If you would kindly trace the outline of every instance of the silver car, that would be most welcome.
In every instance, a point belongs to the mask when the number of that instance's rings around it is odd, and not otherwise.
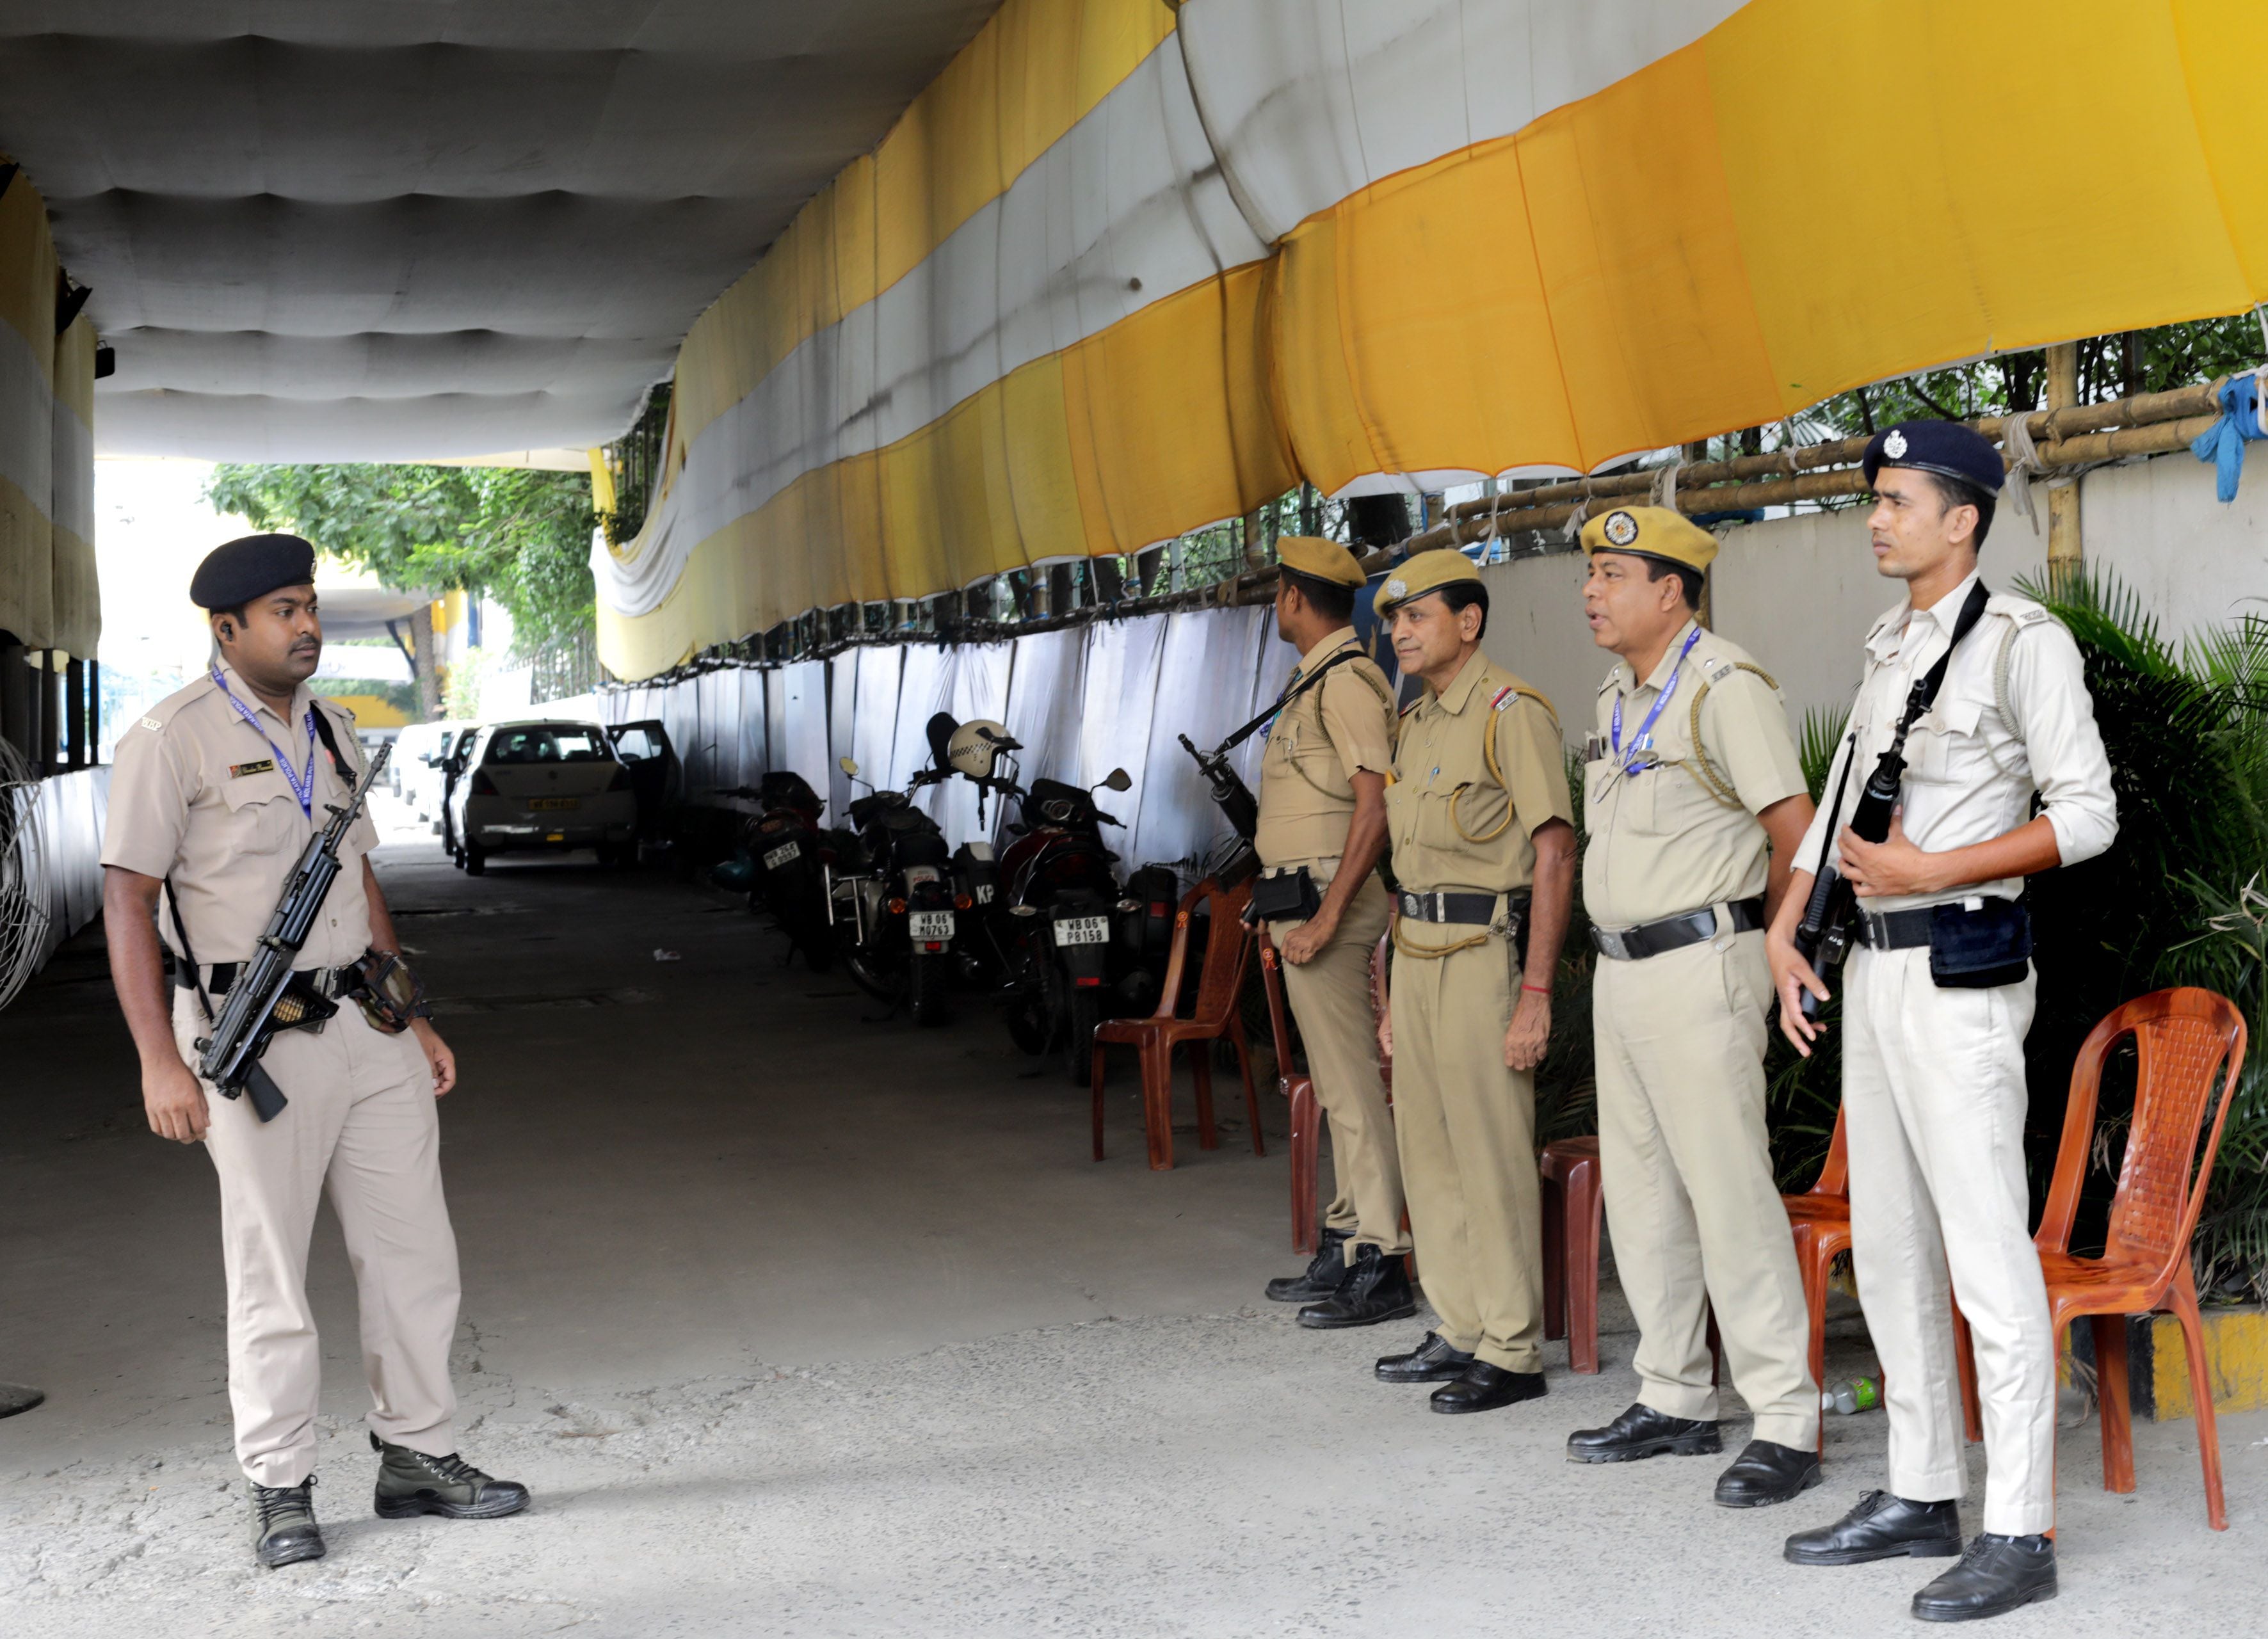
[[[597,848],[602,864],[627,864],[636,860],[637,798],[629,768],[618,759],[607,731],[596,723],[566,720],[535,720],[489,724],[477,730],[452,797],[452,820],[459,845],[455,862],[469,874],[481,875],[493,853]]]

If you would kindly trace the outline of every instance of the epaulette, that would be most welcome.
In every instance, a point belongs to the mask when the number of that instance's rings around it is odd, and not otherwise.
[[[1508,685],[1502,689],[1491,699],[1491,709],[1498,711],[1506,709],[1510,702],[1517,696],[1519,692],[1515,687]]]
[[[1705,673],[1705,681],[1712,686],[1733,675],[1738,668],[1738,663],[1728,660],[1719,660]]]
[[[196,678],[179,690],[149,708],[146,713],[138,718],[136,726],[155,732],[162,731],[181,709],[214,692],[215,686],[209,673]]]
[[[2011,620],[2021,628],[2056,620],[2052,611],[2031,599],[2007,594],[1994,594],[1987,599],[1986,611]]]

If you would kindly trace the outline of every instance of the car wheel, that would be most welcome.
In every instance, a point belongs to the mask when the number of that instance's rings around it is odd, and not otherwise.
[[[462,868],[468,876],[480,876],[484,874],[487,865],[487,852],[478,845],[468,842],[464,848],[462,858]]]

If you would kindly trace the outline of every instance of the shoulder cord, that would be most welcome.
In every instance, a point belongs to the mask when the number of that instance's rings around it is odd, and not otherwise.
[[[1467,830],[1459,814],[1459,803],[1471,786],[1462,787],[1450,797],[1449,817],[1460,838],[1469,843],[1483,843],[1495,840],[1507,830],[1516,817],[1510,803],[1511,792],[1502,773],[1495,746],[1498,724],[1491,720],[1483,734],[1484,760],[1489,776],[1507,797],[1507,812],[1497,825],[1479,835]],[[1557,729],[1557,717],[1549,701],[1541,694],[1525,686],[1513,684],[1513,693],[1539,703]],[[1498,715],[1492,707],[1488,713],[1492,717]]]
[[[1286,761],[1294,772],[1321,795],[1340,802],[1351,800],[1348,795],[1329,789],[1307,773],[1295,756],[1287,755]],[[1379,699],[1388,713],[1390,724],[1395,720],[1395,703],[1380,682],[1369,673],[1363,673],[1358,668],[1347,673],[1361,680]],[[1315,708],[1314,716],[1319,731],[1322,729],[1323,688],[1318,686],[1312,694]],[[1288,706],[1284,715],[1289,716]]]
[[[1728,774],[1719,770],[1708,757],[1701,731],[1701,715],[1704,703],[1715,680],[1704,682],[1693,698],[1689,717],[1689,736],[1693,755],[1688,760],[1678,760],[1675,765],[1683,768],[1714,799],[1729,807],[1744,807]],[[1777,693],[1778,687],[1775,679],[1758,666],[1748,662],[1734,663],[1734,670],[1752,673]]]
[[[1404,939],[1402,930],[1403,917],[1397,914],[1392,920],[1392,934],[1395,949],[1400,953],[1419,959],[1438,959],[1454,952],[1482,944],[1494,937],[1492,930],[1487,930],[1454,943],[1438,947],[1414,945]]]
[[[1994,669],[1995,709],[2011,732],[2021,743],[2023,737],[2021,726],[2014,711],[2010,687],[2010,674],[2014,645],[2024,628],[2022,624],[2012,621],[1997,653]]]

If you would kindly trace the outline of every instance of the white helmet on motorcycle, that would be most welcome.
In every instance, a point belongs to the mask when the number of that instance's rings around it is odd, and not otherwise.
[[[954,770],[974,780],[991,777],[998,756],[1004,752],[1021,749],[1003,724],[993,720],[976,719],[961,724],[949,738],[946,759]]]

